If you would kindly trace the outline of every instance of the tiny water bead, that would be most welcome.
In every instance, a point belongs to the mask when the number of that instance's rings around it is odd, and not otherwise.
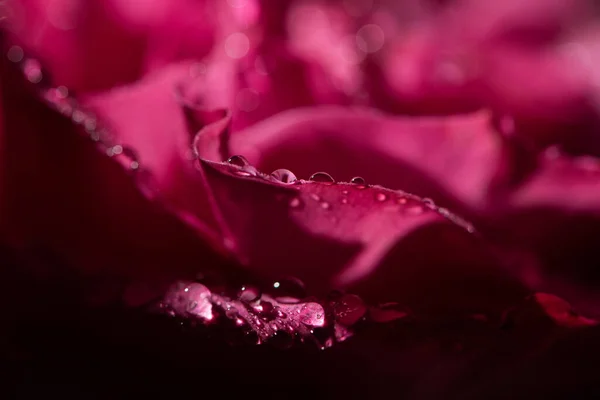
[[[294,173],[289,170],[285,169],[279,169],[271,173],[271,176],[275,179],[280,182],[289,184],[294,183],[297,179],[297,178]]]
[[[360,177],[356,176],[358,177],[353,177],[350,182],[353,184],[360,185],[364,185],[366,184],[366,180],[365,182],[364,178]]]
[[[382,202],[387,200],[388,196],[386,194],[382,193],[377,193],[375,197],[375,198],[378,202]]]
[[[234,155],[227,160],[227,163],[237,166],[241,168],[245,167],[250,166],[250,164],[247,159],[243,156],[239,155]]]
[[[310,176],[309,181],[323,183],[328,183],[332,184],[336,182],[335,181],[333,177],[327,173],[325,172],[317,172]]]
[[[327,210],[331,208],[331,207],[330,203],[323,201],[320,205],[322,209]]]

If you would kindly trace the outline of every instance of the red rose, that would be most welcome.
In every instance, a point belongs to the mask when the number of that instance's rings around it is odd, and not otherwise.
[[[1,92],[0,257],[7,270],[2,288],[9,329],[2,347],[18,381],[27,376],[37,382],[21,393],[66,387],[64,376],[73,376],[72,392],[85,395],[135,390],[139,393],[193,394],[212,385],[262,386],[271,393],[293,385],[293,395],[432,398],[571,395],[597,388],[595,371],[582,362],[598,352],[597,246],[600,169],[590,137],[597,120],[579,107],[595,95],[587,77],[567,75],[556,49],[570,36],[553,32],[586,16],[587,2],[498,6],[494,13],[472,2],[427,7],[411,2],[296,2],[270,7],[267,2],[150,2],[133,7],[121,1],[79,3],[63,1],[13,3],[2,47]],[[468,65],[484,65],[474,80],[447,81],[466,71],[438,60],[460,54]],[[574,157],[553,148],[540,152],[549,142],[580,153],[579,143],[590,143],[590,155]],[[428,68],[442,63],[445,79],[429,81]],[[563,128],[567,125],[582,127],[582,134],[570,142]],[[534,80],[527,72],[530,67],[541,75]],[[411,25],[393,22],[401,14]],[[539,26],[529,21],[532,14],[540,16]],[[562,297],[586,315],[578,315]]]

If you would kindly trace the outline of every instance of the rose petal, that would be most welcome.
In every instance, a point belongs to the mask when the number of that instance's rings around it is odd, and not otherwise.
[[[297,176],[307,178],[315,171],[326,171],[338,179],[349,180],[358,174],[371,183],[380,184],[389,188],[406,190],[420,195],[434,198],[445,205],[467,205],[474,209],[482,207],[486,201],[485,197],[488,186],[503,161],[502,143],[490,125],[489,116],[486,112],[464,116],[431,118],[398,118],[390,117],[365,109],[347,109],[331,107],[295,110],[283,113],[243,131],[232,134],[224,150],[228,155],[243,154],[262,171],[270,171],[284,167],[292,170]],[[203,146],[196,148],[200,156],[204,154]]]
[[[158,0],[131,7],[130,2],[121,0],[96,1],[46,0],[28,0],[24,1],[9,1],[13,11],[9,23],[17,40],[36,53],[48,68],[57,83],[79,92],[106,89],[114,85],[133,81],[148,70],[163,66],[166,62],[178,60],[192,56],[201,57],[207,54],[213,41],[213,27],[204,1],[174,1]]]
[[[158,190],[158,196],[175,212],[184,220],[193,225],[206,235],[213,235],[220,232],[219,223],[210,211],[210,206],[201,180],[192,165],[191,145],[193,134],[207,124],[209,129],[215,129],[210,123],[215,119],[220,122],[221,114],[198,108],[180,90],[192,80],[190,73],[191,63],[175,64],[154,74],[135,84],[118,88],[106,93],[84,98],[84,106],[95,113],[101,125],[107,126],[117,142],[136,151],[142,166],[152,174],[154,189]],[[222,126],[217,123],[219,131],[227,126],[227,122]]]
[[[214,252],[198,239],[197,233],[166,212],[160,205],[148,202],[136,189],[133,178],[118,164],[101,153],[94,142],[70,120],[40,101],[33,85],[26,83],[16,65],[2,57],[1,69],[3,114],[4,118],[2,168],[3,174],[1,231],[12,246],[26,250],[36,248],[50,251],[61,259],[61,263],[86,275],[116,276],[125,280],[132,279],[167,281],[165,277],[190,274],[211,264],[216,265]]]
[[[569,158],[548,151],[540,159],[536,171],[529,175],[528,179],[511,191],[497,199],[497,206],[488,210],[488,219],[495,228],[497,234],[494,238],[504,247],[507,255],[511,248],[519,253],[513,261],[514,267],[520,269],[524,281],[532,288],[556,293],[566,298],[579,308],[597,316],[600,299],[597,293],[599,278],[597,266],[600,255],[594,238],[600,233],[599,205],[600,201],[600,162],[592,157]]]
[[[219,212],[232,236],[236,256],[252,271],[268,279],[289,275],[299,278],[317,293],[337,288],[349,289],[372,301],[397,301],[419,310],[436,311],[462,311],[476,309],[492,311],[521,292],[520,286],[498,271],[492,258],[466,228],[454,222],[451,214],[413,196],[379,187],[365,187],[360,185],[307,182],[297,185],[277,184],[259,174],[252,177],[250,170],[231,165],[202,161],[201,165]]]

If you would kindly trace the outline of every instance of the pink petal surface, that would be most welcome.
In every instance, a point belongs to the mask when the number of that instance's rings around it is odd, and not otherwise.
[[[363,108],[346,109],[334,107],[323,107],[311,109],[300,109],[280,114],[243,131],[232,133],[222,148],[227,155],[242,154],[261,170],[270,171],[280,168],[287,168],[293,171],[297,176],[307,178],[316,171],[326,171],[337,179],[349,181],[353,176],[361,176],[369,182],[395,189],[401,189],[423,196],[436,198],[442,203],[462,206],[467,205],[474,209],[482,208],[486,202],[486,191],[504,162],[503,145],[500,138],[491,126],[489,114],[484,112],[462,116],[431,118],[396,118]],[[198,152],[203,156],[203,146],[207,145],[200,132]]]
[[[298,277],[318,293],[334,288],[349,289],[373,301],[394,300],[424,311],[462,311],[480,308],[492,310],[522,292],[520,285],[503,275],[478,241],[465,228],[452,221],[451,214],[413,196],[380,188],[349,184],[333,184],[310,182],[294,185],[275,183],[259,175],[252,178],[247,171],[236,166],[203,161],[201,165],[219,212],[227,225],[237,256],[250,270],[267,278],[274,279],[283,274]],[[435,254],[426,251],[431,246],[436,248]]]

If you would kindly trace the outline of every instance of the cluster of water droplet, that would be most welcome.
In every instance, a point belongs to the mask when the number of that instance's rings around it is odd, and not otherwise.
[[[400,191],[393,192],[388,190],[375,190],[374,198],[376,202],[382,203],[395,198],[397,204],[403,206],[406,214],[411,215],[420,215],[428,209],[437,213],[463,228],[471,233],[475,232],[474,226],[460,217],[452,213],[447,209],[436,205],[432,199],[426,198],[421,198],[412,194]],[[331,175],[325,172],[317,172],[311,175],[307,181],[297,178],[295,174],[291,171],[286,169],[279,169],[274,171],[269,175],[262,174],[254,167],[250,163],[246,158],[240,155],[234,155],[227,160],[228,163],[237,167],[235,174],[245,177],[257,177],[287,185],[298,185],[313,182],[332,185],[337,183]],[[349,183],[356,189],[361,190],[369,187],[364,178],[357,176],[351,179]],[[313,200],[319,202],[322,210],[330,210],[332,206],[329,202],[322,200],[320,196],[314,193],[310,195]],[[290,208],[298,209],[303,206],[303,202],[299,197],[295,197],[290,200],[289,204]],[[348,197],[349,191],[345,189],[341,192],[343,196],[340,200],[342,204],[349,204]]]
[[[313,345],[323,350],[352,336],[352,328],[358,324],[372,322],[379,323],[390,322],[405,318],[410,312],[396,303],[389,303],[369,308],[359,296],[335,291],[322,301],[307,297],[304,285],[298,278],[288,277],[273,282],[270,286],[262,290],[257,285],[245,284],[233,293],[215,293],[202,283],[196,282],[180,282],[173,286],[160,303],[158,309],[170,316],[201,323],[205,327],[220,329],[226,327],[237,332],[237,344],[269,344],[279,348],[287,348],[297,345]]]
[[[53,108],[82,128],[85,133],[105,151],[108,156],[116,159],[131,172],[137,172],[140,168],[140,163],[136,152],[125,144],[114,143],[107,129],[99,125],[95,116],[91,113],[83,109],[75,98],[71,96],[68,88],[64,86],[51,87],[39,61],[25,56],[23,49],[19,46],[13,45],[7,52],[7,57],[10,61],[19,66],[25,78],[37,88],[40,96]]]

